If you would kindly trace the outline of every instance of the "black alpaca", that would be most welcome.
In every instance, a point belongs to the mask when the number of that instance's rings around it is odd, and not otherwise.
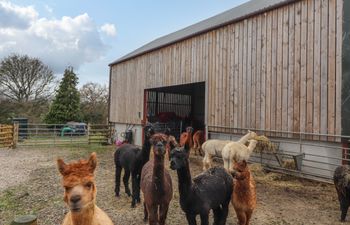
[[[348,209],[350,205],[350,171],[348,166],[340,166],[335,169],[334,176],[333,176],[335,187],[337,192],[340,205],[341,215],[341,221],[344,222],[347,214]]]
[[[149,126],[144,128],[145,136],[144,143],[142,149],[130,144],[125,144],[120,147],[116,150],[114,154],[115,170],[115,194],[118,198],[120,190],[120,180],[122,168],[124,168],[124,172],[123,181],[127,195],[131,196],[129,185],[129,178],[131,173],[132,179],[132,200],[131,207],[135,207],[136,202],[140,203],[140,183],[142,167],[143,167],[145,163],[149,161],[150,150],[151,146],[150,139],[154,132],[153,128]]]
[[[196,215],[200,214],[201,221],[201,225],[209,225],[209,211],[212,209],[214,213],[214,225],[225,225],[228,213],[229,205],[233,191],[233,177],[227,173],[224,168],[214,167],[196,176],[192,182],[189,166],[188,154],[189,150],[189,146],[186,143],[185,147],[176,147],[172,149],[171,154],[170,169],[177,170],[180,199],[180,204],[182,209],[185,213],[189,225],[196,225]]]

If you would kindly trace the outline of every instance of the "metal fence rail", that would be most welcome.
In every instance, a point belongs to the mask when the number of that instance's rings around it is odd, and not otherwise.
[[[350,140],[350,136],[308,133],[302,132],[297,133],[295,132],[281,131],[261,130],[249,129],[250,130],[257,132],[258,135],[264,135],[269,138],[271,142],[276,143],[279,147],[276,153],[270,152],[253,153],[250,158],[251,162],[259,163],[264,166],[264,168],[275,172],[279,172],[301,177],[324,181],[328,182],[332,182],[333,173],[336,167],[343,164],[350,164],[350,152],[347,146],[348,140]],[[208,137],[211,139],[215,138],[216,139],[237,140],[242,134],[246,133],[248,129],[236,128],[226,127],[208,127]],[[291,168],[286,168],[278,161],[278,157],[282,158],[282,163],[285,161],[294,161],[297,157],[300,162],[300,168],[290,169]],[[345,139],[346,145],[343,145]]]
[[[79,130],[79,132],[65,132],[63,128],[68,127],[64,124],[26,124],[25,128],[20,126],[18,134],[18,146],[58,146],[76,144],[105,144],[109,143],[112,133],[110,125],[98,124],[92,124],[87,126],[85,131]]]

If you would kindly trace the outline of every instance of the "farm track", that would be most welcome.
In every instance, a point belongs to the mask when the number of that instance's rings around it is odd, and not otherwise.
[[[38,214],[39,225],[57,225],[61,223],[67,210],[63,201],[63,189],[60,183],[60,178],[56,166],[55,159],[59,156],[68,161],[87,157],[92,150],[97,152],[99,163],[97,171],[97,205],[108,213],[116,225],[143,224],[143,205],[138,205],[135,209],[130,208],[131,199],[127,197],[122,186],[121,198],[114,198],[114,170],[113,157],[114,149],[110,147],[76,147],[66,148],[45,148],[35,149],[31,148],[12,150],[0,150],[0,225],[8,225],[15,215],[30,213]],[[258,205],[250,224],[265,225],[304,224],[306,225],[313,224],[324,225],[339,224],[338,219],[340,213],[334,186],[329,184],[314,182],[274,173],[265,173],[259,165],[250,165],[257,184]],[[176,172],[170,171],[173,180],[174,196],[170,206],[167,221],[167,225],[186,224],[185,216],[179,206],[179,196],[177,188],[177,179]],[[202,168],[201,157],[191,156],[190,160],[192,175],[199,174]],[[233,209],[231,206],[227,224],[237,224],[237,220]]]

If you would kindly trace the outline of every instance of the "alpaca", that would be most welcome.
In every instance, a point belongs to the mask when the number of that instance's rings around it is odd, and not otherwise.
[[[248,160],[251,154],[256,146],[257,142],[257,141],[253,139],[249,141],[249,143],[248,147],[242,143],[236,142],[231,142],[225,145],[225,146],[222,150],[222,156],[224,163],[224,168],[228,170],[229,171],[233,169],[233,166],[234,162],[237,162],[245,160],[246,161]]]
[[[214,213],[214,225],[224,225],[226,222],[230,200],[233,190],[233,180],[232,176],[228,174],[224,168],[214,167],[198,175],[192,181],[189,165],[188,155],[189,147],[186,143],[185,147],[176,147],[172,149],[170,167],[173,170],[177,170],[180,199],[180,204],[182,209],[185,213],[189,225],[196,225],[196,216],[200,213],[201,223],[203,225],[208,225],[209,223],[208,219],[210,210],[212,209]]]
[[[166,152],[168,160],[170,161],[170,152],[172,148],[172,146],[177,146],[179,145],[178,142],[177,142],[175,137],[171,135],[169,135],[168,138],[168,142],[166,146]]]
[[[341,217],[341,221],[344,222],[347,214],[348,209],[350,205],[350,171],[348,166],[347,165],[343,165],[336,168],[335,173],[334,171],[333,179],[337,193],[339,202],[340,203]]]
[[[212,167],[212,158],[215,156],[221,157],[222,155],[222,150],[225,146],[227,144],[233,141],[228,140],[223,140],[211,139],[213,140],[208,140],[203,143],[202,148],[205,154],[204,158],[203,159],[203,170],[207,170],[207,169]],[[249,140],[254,138],[258,135],[256,133],[248,130],[248,133],[242,137],[237,141],[236,142],[244,144]]]
[[[131,197],[128,181],[129,183],[130,172],[132,177],[132,200],[131,207],[136,207],[136,202],[140,203],[140,179],[141,171],[143,166],[149,159],[151,145],[150,140],[151,136],[155,133],[151,126],[147,126],[145,129],[145,140],[141,150],[137,147],[133,145],[129,144],[125,144],[120,147],[116,150],[114,155],[115,169],[115,195],[119,198],[120,186],[120,180],[122,168],[124,168],[124,172],[123,181],[127,195]]]
[[[245,160],[236,163],[234,167],[234,172],[232,172],[232,176],[235,178],[234,183],[234,191],[232,195],[232,199],[231,201],[236,213],[238,219],[239,225],[248,225],[251,218],[253,212],[256,207],[256,189],[255,182],[251,174],[248,166]]]
[[[164,167],[164,161],[166,150],[166,146],[168,142],[168,137],[163,134],[156,134],[152,136],[152,146],[154,157],[154,159],[146,163],[142,170],[141,177],[141,189],[143,193],[144,197],[144,219],[145,221],[149,220],[149,225],[164,225],[166,218],[170,201],[171,201],[173,193],[172,185],[172,181],[169,173]]]
[[[191,150],[193,147],[193,141],[192,137],[193,129],[192,127],[187,127],[186,130],[186,132],[183,132],[180,136],[180,140],[179,142],[180,146],[184,146],[187,143],[189,146]]]
[[[203,155],[202,151],[202,147],[201,147],[204,141],[204,132],[202,130],[198,130],[194,133],[193,138],[193,148],[195,152],[195,155],[197,155],[197,150],[201,156]]]
[[[96,193],[96,189],[94,177],[94,172],[97,165],[96,153],[92,153],[89,160],[82,160],[68,164],[67,164],[61,159],[57,160],[58,169],[62,176],[63,180],[63,185],[65,189],[64,196],[64,200],[71,211],[66,214],[62,225],[113,225],[113,223],[105,212],[95,205]]]

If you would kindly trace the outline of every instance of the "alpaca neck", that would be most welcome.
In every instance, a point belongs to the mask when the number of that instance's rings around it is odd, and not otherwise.
[[[149,162],[150,154],[151,144],[149,139],[146,139],[144,142],[143,147],[142,145],[141,155],[141,159],[145,164],[148,160]]]
[[[156,155],[154,156],[154,160],[153,173],[152,180],[158,193],[163,193],[164,185],[164,156],[160,156]]]
[[[190,195],[192,185],[191,172],[190,174],[189,163],[187,159],[186,166],[182,168],[177,170],[178,177],[178,181],[180,197],[180,201],[186,201],[186,200]]]
[[[250,155],[251,154],[256,146],[256,142],[250,142],[248,147],[248,151]]]
[[[238,140],[238,142],[244,144],[249,140],[250,134],[251,133],[248,133],[242,137]]]
[[[72,225],[92,225],[93,223],[94,216],[95,210],[95,204],[91,204],[91,205],[81,210],[83,211],[79,212],[71,212]]]
[[[188,138],[187,142],[191,148],[193,145],[193,143],[192,132],[187,132],[188,134],[187,138]]]

